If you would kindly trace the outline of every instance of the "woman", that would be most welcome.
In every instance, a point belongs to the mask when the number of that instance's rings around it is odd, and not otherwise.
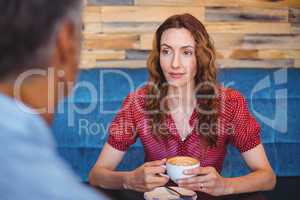
[[[248,111],[246,101],[240,93],[234,90],[222,87],[216,81],[216,55],[213,45],[205,28],[200,21],[188,14],[171,16],[160,26],[156,32],[152,50],[147,63],[150,76],[150,80],[147,85],[130,94],[125,100],[121,109],[113,121],[109,130],[110,136],[90,174],[89,180],[92,185],[105,188],[118,189],[124,188],[139,191],[147,191],[168,183],[168,178],[158,174],[165,172],[164,164],[169,157],[180,155],[190,156],[198,159],[201,163],[201,167],[186,172],[187,174],[202,175],[178,181],[177,184],[182,187],[216,196],[265,190],[269,190],[275,187],[276,178],[269,163],[259,137],[260,128],[258,124]],[[234,178],[224,178],[220,174],[228,143],[233,144],[240,152],[252,172],[245,176]],[[134,143],[137,137],[141,139],[145,153],[145,164],[132,171],[126,172],[117,172],[114,168],[119,164],[128,148]]]

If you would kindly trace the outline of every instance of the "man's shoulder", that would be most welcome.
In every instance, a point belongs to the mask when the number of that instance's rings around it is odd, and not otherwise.
[[[1,108],[0,117],[0,126],[1,132],[0,136],[3,140],[6,136],[7,138],[20,137],[34,137],[36,138],[47,135],[49,131],[49,129],[46,124],[43,120],[35,111],[18,101],[6,96],[0,94],[0,110]]]

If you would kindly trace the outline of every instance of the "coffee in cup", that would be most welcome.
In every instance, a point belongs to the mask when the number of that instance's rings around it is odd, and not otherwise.
[[[179,178],[180,179],[192,177],[195,175],[187,175],[183,173],[184,171],[184,170],[196,168],[200,166],[200,162],[196,159],[188,156],[174,156],[176,157],[169,158],[166,163],[166,168],[168,176],[170,177],[172,181],[176,182]]]

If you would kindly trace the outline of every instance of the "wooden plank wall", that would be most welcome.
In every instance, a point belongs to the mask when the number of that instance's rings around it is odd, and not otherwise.
[[[247,68],[252,67],[262,68],[285,67],[300,67],[300,0],[87,0],[87,5],[83,14],[84,25],[83,36],[84,38],[81,68],[108,67],[118,67],[137,68],[146,66],[146,60],[152,45],[152,37],[154,32],[161,22],[173,14],[189,13],[193,15],[203,22],[212,37],[217,50],[218,63],[219,67],[243,67]]]

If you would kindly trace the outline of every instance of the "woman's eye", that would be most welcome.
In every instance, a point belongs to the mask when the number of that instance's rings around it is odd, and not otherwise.
[[[187,55],[193,55],[193,51],[184,51],[184,54]]]
[[[162,54],[166,55],[170,53],[171,52],[167,49],[163,49],[162,52]]]

